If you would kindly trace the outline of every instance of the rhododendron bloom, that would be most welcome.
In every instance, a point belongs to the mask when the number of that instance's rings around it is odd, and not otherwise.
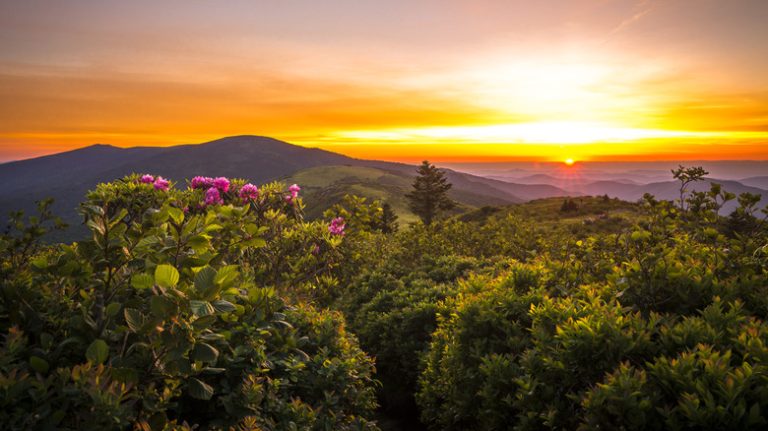
[[[213,186],[213,178],[208,177],[196,176],[191,180],[191,188],[196,189],[208,188]]]
[[[206,205],[215,205],[224,203],[222,199],[218,189],[213,186],[206,191],[205,202]]]
[[[344,231],[345,227],[344,219],[341,217],[337,217],[332,220],[328,227],[329,232],[333,235],[344,235]]]
[[[230,182],[226,177],[219,177],[213,180],[213,186],[219,190],[220,191],[225,193],[229,190]]]
[[[140,178],[140,182],[145,184],[152,183],[155,181],[154,177],[151,175],[145,174]]]
[[[286,196],[285,200],[289,203],[291,203],[294,199],[298,197],[298,192],[302,189],[296,184],[294,184],[289,187],[290,194],[291,192],[290,196]]]
[[[242,200],[246,201],[252,199],[258,199],[259,193],[257,186],[250,183],[243,185],[239,192],[239,196]]]
[[[167,191],[169,187],[169,181],[160,176],[159,176],[155,179],[154,183],[154,187],[156,190],[160,190]]]

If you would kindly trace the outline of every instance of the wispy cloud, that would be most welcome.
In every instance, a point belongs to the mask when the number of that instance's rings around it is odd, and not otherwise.
[[[648,15],[657,7],[660,2],[659,0],[641,0],[634,6],[632,15],[622,21],[607,34],[609,38],[627,29]]]

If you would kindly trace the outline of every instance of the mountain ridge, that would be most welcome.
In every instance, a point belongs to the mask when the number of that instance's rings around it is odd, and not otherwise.
[[[122,148],[104,144],[96,144],[60,153],[0,165],[0,181],[5,185],[0,191],[0,210],[6,216],[11,210],[22,209],[29,213],[34,211],[35,201],[54,196],[53,211],[72,225],[79,225],[79,219],[75,210],[87,191],[94,188],[98,183],[111,181],[132,173],[148,173],[165,177],[181,183],[197,175],[239,177],[259,184],[288,178],[298,171],[321,166],[359,166],[375,168],[409,178],[416,177],[416,166],[400,163],[359,159],[320,149],[303,147],[272,138],[254,135],[240,135],[226,137],[203,143],[163,147],[140,147]],[[456,196],[464,204],[470,206],[521,202],[534,198],[570,194],[558,187],[519,185],[445,169],[449,181],[453,183]]]

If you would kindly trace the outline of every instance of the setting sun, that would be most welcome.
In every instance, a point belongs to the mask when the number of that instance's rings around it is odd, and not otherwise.
[[[563,162],[568,166],[573,166],[575,162],[572,158],[568,158]]]

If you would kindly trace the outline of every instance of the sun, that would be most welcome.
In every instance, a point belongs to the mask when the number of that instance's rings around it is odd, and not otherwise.
[[[568,158],[564,160],[564,164],[568,166],[573,166],[575,163],[574,159],[570,158]]]

